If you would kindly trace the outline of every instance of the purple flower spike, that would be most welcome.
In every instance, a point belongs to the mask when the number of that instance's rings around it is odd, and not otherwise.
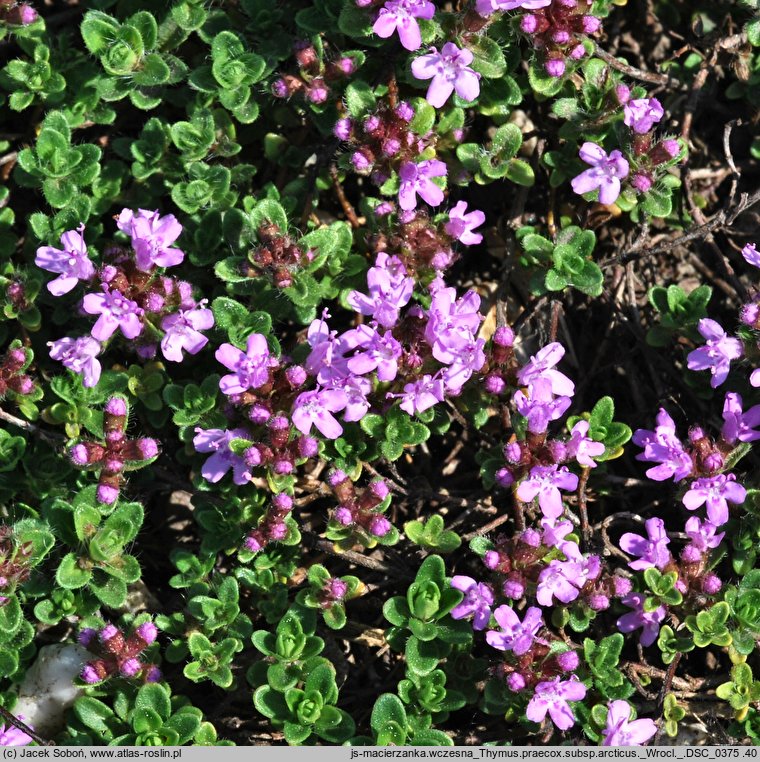
[[[534,466],[531,470],[528,478],[521,483],[517,490],[517,497],[524,502],[530,502],[538,495],[539,505],[544,516],[550,519],[555,519],[562,515],[564,508],[561,495],[559,490],[574,491],[578,484],[578,476],[572,473],[564,466],[551,465],[553,466]]]
[[[686,451],[676,433],[675,423],[665,410],[661,408],[657,416],[657,425],[654,431],[640,429],[635,432],[632,438],[633,443],[644,448],[644,452],[636,456],[636,460],[656,462],[661,464],[651,468],[646,473],[649,478],[660,482],[673,476],[674,481],[678,481],[690,475],[694,469],[692,459]],[[760,432],[756,435],[760,439]]]
[[[166,332],[161,341],[162,353],[166,359],[175,362],[180,362],[184,359],[182,354],[183,350],[194,356],[208,343],[208,339],[198,331],[213,328],[214,324],[213,312],[203,307],[204,301],[198,307],[188,310],[181,310],[164,318],[161,323],[161,328]]]
[[[596,462],[591,458],[602,456],[605,451],[605,446],[602,442],[597,442],[588,437],[588,433],[590,425],[588,421],[582,420],[577,422],[571,431],[571,437],[567,444],[567,454],[571,457],[575,457],[578,463],[583,466],[590,467],[596,467]]]
[[[383,38],[390,38],[394,32],[398,33],[401,44],[409,51],[414,51],[420,48],[422,40],[417,18],[432,19],[435,13],[435,5],[427,0],[387,0],[378,17],[373,27],[374,33]]]
[[[742,356],[742,345],[739,340],[728,336],[721,326],[716,321],[706,318],[700,320],[698,324],[698,331],[706,341],[706,345],[691,352],[687,358],[687,366],[691,371],[710,370],[712,376],[711,385],[714,389],[719,386],[726,380],[730,367],[730,362]]]
[[[629,166],[627,161],[619,150],[613,150],[608,156],[602,147],[592,142],[586,142],[580,147],[579,156],[584,162],[590,165],[591,169],[586,170],[572,180],[571,184],[574,192],[580,195],[599,189],[598,201],[602,204],[612,204],[617,200],[621,189],[621,180],[628,176]]]
[[[248,432],[243,429],[224,430],[218,429],[204,430],[196,427],[193,442],[196,451],[203,453],[214,453],[204,463],[201,473],[206,480],[212,483],[220,481],[231,468],[233,472],[233,482],[238,485],[243,485],[248,483],[251,477],[243,457],[237,455],[230,450],[229,445],[233,438],[248,438]]]
[[[760,255],[754,243],[749,243],[744,246],[741,252],[745,260],[752,266],[760,268]]]
[[[457,575],[451,579],[451,587],[461,591],[465,594],[464,599],[450,612],[453,619],[462,619],[474,613],[473,629],[478,631],[486,628],[491,616],[491,606],[494,600],[492,588],[488,585],[477,581],[467,576]]]
[[[399,170],[400,185],[399,190],[399,206],[406,211],[414,210],[417,205],[417,194],[431,206],[438,206],[444,201],[444,191],[432,181],[432,177],[445,177],[447,173],[447,168],[444,162],[437,160],[427,160],[419,163],[407,162],[403,163]]]
[[[538,683],[535,692],[526,709],[526,718],[534,722],[543,722],[547,713],[556,727],[561,730],[567,730],[576,723],[568,701],[581,701],[585,697],[587,689],[584,684],[574,677],[564,683],[559,676],[552,680]]]
[[[241,394],[249,390],[258,388],[266,384],[269,379],[269,369],[277,365],[277,360],[270,355],[266,339],[263,335],[254,333],[248,336],[245,353],[231,344],[227,343],[221,345],[215,354],[216,360],[233,372],[220,378],[219,386],[222,392],[228,395]]]
[[[665,530],[664,521],[657,517],[646,520],[645,525],[648,535],[648,540],[637,534],[629,533],[623,534],[619,543],[622,550],[639,558],[629,564],[630,568],[638,571],[653,567],[663,570],[672,558],[667,546],[670,541]]]
[[[154,266],[169,267],[180,264],[184,258],[184,252],[171,246],[181,234],[183,228],[174,215],[159,216],[159,211],[139,210],[136,216],[132,210],[124,209],[118,217],[117,227],[131,237],[136,256],[136,263],[139,269],[149,272]]]
[[[753,430],[760,425],[760,405],[755,405],[744,413],[742,409],[743,401],[741,395],[731,392],[726,394],[724,402],[723,413],[724,424],[720,433],[727,443],[733,444],[737,441],[748,442],[760,439],[760,431]]]
[[[328,439],[338,439],[344,430],[332,413],[338,412],[346,408],[349,400],[345,391],[336,389],[323,389],[302,393],[296,398],[291,416],[294,426],[303,434],[309,434],[313,425]]]
[[[104,342],[110,338],[119,328],[126,339],[135,339],[143,331],[143,325],[140,319],[144,311],[135,302],[126,298],[119,291],[111,291],[104,284],[102,294],[87,294],[83,300],[83,310],[89,314],[100,315],[91,331],[91,335],[99,341]]]
[[[657,726],[653,720],[648,718],[630,721],[631,708],[627,701],[623,700],[610,701],[607,719],[606,728],[602,730],[603,740],[602,746],[642,746],[657,733]]]
[[[65,337],[49,344],[51,358],[61,362],[67,368],[76,373],[83,374],[83,386],[90,388],[97,384],[101,374],[101,363],[96,359],[102,348],[100,342],[89,336],[75,338]]]
[[[624,106],[624,123],[633,130],[636,134],[644,134],[652,130],[653,126],[663,118],[664,114],[663,108],[659,101],[655,98],[645,98],[641,99],[629,100]]]
[[[503,605],[495,609],[494,616],[502,631],[490,631],[486,633],[486,639],[489,645],[498,650],[505,651],[512,651],[517,657],[529,651],[539,630],[543,626],[542,611],[536,607],[527,608],[523,622],[520,622],[519,617],[511,607]]]
[[[85,225],[81,225],[78,229],[65,232],[61,237],[62,250],[47,246],[38,248],[36,253],[35,264],[42,269],[59,274],[57,278],[47,283],[48,290],[55,296],[60,296],[71,291],[77,284],[79,280],[90,280],[95,274],[95,268],[88,256],[86,244],[82,235]]]
[[[616,623],[619,630],[624,633],[628,633],[638,629],[642,629],[639,641],[644,647],[652,645],[658,637],[660,625],[667,615],[667,609],[662,605],[652,612],[646,612],[643,607],[646,596],[642,593],[630,593],[620,600],[623,604],[630,607],[634,610],[620,617]]]
[[[480,244],[483,239],[482,235],[473,231],[485,222],[485,214],[479,210],[474,210],[467,213],[467,202],[463,201],[459,201],[449,213],[449,221],[445,224],[444,228],[447,234],[461,243],[468,246]]]
[[[719,474],[715,476],[697,479],[683,497],[682,502],[688,510],[695,510],[706,502],[707,508],[707,515],[710,523],[718,527],[726,523],[729,518],[728,502],[739,504],[743,503],[746,497],[746,489],[737,482],[734,474]]]
[[[426,95],[427,101],[436,108],[442,107],[454,91],[461,98],[466,101],[474,101],[480,95],[480,75],[468,66],[474,57],[470,50],[458,48],[454,43],[447,42],[440,51],[432,47],[429,53],[416,58],[412,64],[412,72],[417,79],[424,80],[432,79]]]

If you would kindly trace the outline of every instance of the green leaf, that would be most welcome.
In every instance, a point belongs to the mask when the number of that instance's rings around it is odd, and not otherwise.
[[[362,80],[355,80],[348,85],[345,91],[345,99],[347,108],[351,116],[355,118],[360,118],[376,108],[376,100],[371,88],[367,83]]]

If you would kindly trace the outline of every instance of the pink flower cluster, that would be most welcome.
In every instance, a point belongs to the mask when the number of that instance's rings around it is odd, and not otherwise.
[[[139,678],[144,682],[157,682],[161,680],[161,672],[155,664],[147,663],[140,658],[145,650],[155,641],[158,633],[156,626],[152,622],[148,621],[140,625],[128,636],[113,624],[106,625],[98,631],[92,628],[86,628],[80,631],[78,642],[97,656],[85,664],[81,673],[82,680],[88,684],[97,684],[111,677],[118,676],[125,678]]]

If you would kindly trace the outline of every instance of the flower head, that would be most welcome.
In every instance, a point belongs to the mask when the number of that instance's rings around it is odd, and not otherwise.
[[[754,429],[760,425],[760,405],[755,405],[745,412],[742,411],[743,401],[741,395],[730,391],[725,397],[723,411],[724,424],[720,433],[727,443],[732,444],[737,441],[748,442],[760,439],[760,432]]]
[[[691,474],[693,470],[692,460],[677,435],[674,421],[662,407],[657,416],[657,425],[654,431],[639,429],[633,434],[632,441],[637,445],[644,448],[644,452],[636,456],[637,460],[657,462],[661,465],[650,468],[646,473],[649,478],[658,481],[662,481],[671,477],[678,481]]]
[[[693,482],[689,490],[684,494],[682,501],[687,510],[695,510],[706,502],[707,514],[710,523],[717,527],[721,526],[727,522],[729,518],[728,502],[739,504],[743,503],[746,497],[746,489],[736,481],[735,474],[723,474],[702,478]]]
[[[431,178],[446,176],[447,168],[444,162],[432,159],[417,163],[413,162],[406,162],[402,164],[399,170],[400,185],[399,190],[399,205],[403,210],[408,211],[415,209],[417,205],[417,194],[431,206],[438,206],[443,202],[444,196],[443,190],[433,182]]]
[[[554,342],[545,346],[524,365],[518,372],[518,380],[521,385],[527,385],[535,383],[538,379],[545,379],[549,381],[551,386],[551,392],[556,395],[573,396],[575,389],[573,381],[555,368],[566,352],[564,348],[559,342]]]
[[[659,633],[661,623],[668,613],[665,607],[661,606],[651,612],[644,611],[644,601],[646,596],[642,593],[630,593],[620,600],[625,605],[635,609],[617,619],[617,628],[624,633],[628,633],[638,629],[643,629],[639,639],[642,646],[648,646],[655,642]]]
[[[401,44],[408,50],[413,51],[418,50],[422,43],[420,29],[416,18],[432,19],[435,13],[435,5],[427,0],[388,0],[381,9],[373,27],[373,32],[383,38],[390,38],[394,32],[398,33]]]
[[[432,80],[426,95],[427,101],[436,108],[442,107],[454,91],[461,98],[466,101],[474,101],[480,95],[480,75],[469,66],[474,56],[470,50],[458,48],[454,43],[446,42],[440,52],[433,47],[430,52],[415,59],[412,64],[412,72],[417,79]]]
[[[638,746],[644,744],[656,734],[657,726],[653,720],[648,718],[631,721],[631,708],[626,700],[616,700],[609,703],[606,727],[601,731],[604,738],[602,746]]]
[[[455,575],[451,581],[451,587],[464,592],[464,599],[450,612],[453,619],[462,619],[474,613],[473,630],[483,630],[488,624],[491,614],[491,606],[494,600],[493,592],[490,586],[463,575]]]
[[[92,336],[99,341],[103,342],[108,340],[118,328],[126,339],[135,339],[143,331],[143,325],[140,319],[144,311],[135,302],[125,297],[118,291],[112,291],[104,284],[102,294],[87,294],[83,300],[83,310],[89,314],[100,315],[91,331]]]
[[[154,266],[168,267],[180,264],[184,258],[184,252],[171,246],[182,232],[182,226],[172,213],[161,218],[158,211],[139,210],[137,214],[125,208],[118,217],[117,227],[131,237],[136,256],[136,263],[139,269],[146,271],[151,270]]]
[[[531,502],[537,495],[542,513],[546,518],[555,519],[561,515],[564,509],[560,489],[567,491],[574,491],[578,485],[578,476],[570,472],[566,466],[559,467],[555,464],[550,466],[534,466],[531,470],[528,478],[521,483],[517,490],[517,497],[524,502]]]
[[[551,5],[552,0],[476,0],[475,10],[480,16],[487,17],[497,11],[509,11],[518,9],[535,10]]]
[[[475,228],[481,226],[485,221],[485,214],[479,210],[474,210],[467,213],[467,201],[459,201],[449,213],[449,221],[444,225],[445,232],[464,245],[476,245],[482,242],[483,237],[481,234],[473,232]]]
[[[343,433],[343,428],[332,414],[345,409],[348,403],[348,398],[345,391],[337,389],[319,389],[300,394],[295,400],[291,417],[294,425],[302,434],[309,434],[313,425],[328,439],[336,439]]]
[[[618,197],[621,189],[621,181],[629,174],[629,165],[627,161],[619,150],[614,150],[608,155],[602,147],[592,142],[585,142],[581,147],[579,153],[580,158],[591,167],[574,178],[571,183],[574,192],[580,195],[599,189],[598,201],[602,204],[613,204]]]
[[[60,275],[46,284],[48,289],[53,296],[60,296],[72,290],[80,280],[90,280],[95,274],[95,268],[88,256],[86,244],[82,235],[84,224],[77,229],[66,232],[61,236],[62,249],[46,246],[37,249],[35,260],[35,264],[43,269]]]
[[[269,381],[270,369],[278,364],[276,358],[270,355],[269,349],[266,339],[263,335],[254,333],[248,336],[245,353],[233,345],[228,343],[222,344],[215,354],[216,360],[233,372],[221,378],[219,384],[221,391],[227,395],[238,394],[261,387]]]
[[[671,555],[667,547],[670,541],[665,530],[664,520],[654,517],[645,522],[648,540],[639,535],[631,533],[626,533],[621,537],[620,546],[624,551],[640,558],[629,563],[630,568],[638,571],[648,568],[655,567],[661,570],[671,561]]]
[[[83,374],[83,386],[90,388],[97,384],[101,374],[101,365],[97,358],[102,348],[100,342],[90,336],[85,336],[77,338],[65,337],[54,342],[48,342],[51,358],[60,362],[74,372]]]
[[[575,457],[578,463],[583,466],[590,467],[594,467],[597,465],[592,458],[605,454],[605,446],[602,442],[598,442],[588,437],[588,433],[590,425],[589,421],[583,420],[579,420],[571,430],[571,437],[567,444],[567,454],[571,457]]]
[[[378,256],[373,267],[368,270],[367,279],[369,293],[365,295],[357,291],[351,291],[347,298],[348,305],[362,314],[370,316],[383,327],[392,328],[398,322],[400,311],[410,300],[414,289],[414,279],[407,276],[407,271],[400,259],[394,256],[390,257],[382,251]],[[310,327],[309,335],[311,344],[312,332]],[[327,329],[320,329],[324,333]]]
[[[536,607],[528,607],[523,622],[520,622],[519,617],[511,607],[503,605],[495,609],[494,616],[501,629],[500,631],[489,631],[486,635],[487,642],[494,648],[504,651],[512,651],[515,655],[519,656],[527,652],[531,647],[539,630],[543,625],[542,611]]]
[[[203,453],[213,453],[204,463],[201,473],[206,480],[212,483],[220,481],[231,468],[233,472],[233,480],[235,484],[241,485],[247,484],[251,477],[243,457],[235,454],[230,448],[230,442],[236,438],[247,438],[249,433],[242,429],[234,429],[230,430],[212,429],[206,430],[196,427],[193,442],[196,451]]]
[[[721,326],[714,320],[705,318],[700,320],[697,327],[699,332],[706,341],[705,345],[689,353],[687,360],[687,367],[691,370],[710,370],[712,376],[711,385],[714,389],[726,380],[730,367],[730,362],[742,356],[742,345],[739,340],[728,336]]]
[[[178,362],[183,360],[183,350],[193,355],[198,353],[208,342],[207,338],[200,333],[201,330],[207,330],[213,327],[214,323],[213,313],[201,305],[189,310],[181,310],[165,317],[160,324],[165,333],[161,341],[162,353],[167,360]]]
[[[640,99],[630,100],[624,105],[624,123],[632,129],[636,134],[644,134],[650,131],[664,116],[664,111],[662,106],[656,98],[644,98]]]
[[[550,681],[541,682],[536,685],[535,692],[526,709],[526,718],[534,722],[542,722],[548,713],[556,727],[561,730],[567,730],[576,723],[568,701],[581,701],[585,697],[587,689],[584,684],[575,678],[563,682],[559,676]]]

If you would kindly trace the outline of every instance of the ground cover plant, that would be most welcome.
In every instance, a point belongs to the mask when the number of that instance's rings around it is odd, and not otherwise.
[[[0,4],[0,745],[340,744],[381,745],[760,743],[760,488],[756,442],[760,437],[760,11],[756,0],[705,2],[698,0],[60,0]]]

